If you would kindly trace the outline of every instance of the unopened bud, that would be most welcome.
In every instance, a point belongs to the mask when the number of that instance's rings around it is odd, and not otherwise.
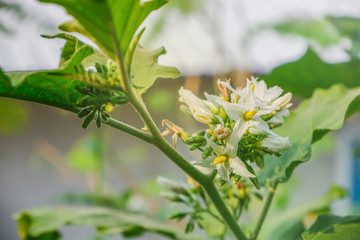
[[[201,156],[203,158],[201,159],[206,159],[212,152],[213,151],[211,147],[209,147],[205,148],[205,149]]]
[[[272,105],[273,106],[277,106],[281,109],[284,109],[282,108],[288,107],[288,105],[290,102],[292,98],[292,93],[289,92],[287,93],[281,97],[280,97],[273,102]]]
[[[110,103],[107,103],[104,108],[105,111],[109,113],[113,112],[114,108],[114,105]]]
[[[200,136],[194,136],[192,137],[186,138],[185,141],[186,144],[203,143],[202,142],[206,141],[204,137]]]

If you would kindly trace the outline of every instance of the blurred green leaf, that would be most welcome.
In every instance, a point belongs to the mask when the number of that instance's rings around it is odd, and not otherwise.
[[[182,240],[189,239],[200,239],[193,235],[187,235],[173,227],[163,223],[152,220],[143,215],[137,214],[133,214],[111,209],[90,207],[48,207],[46,208],[39,208],[27,210],[14,214],[14,218],[18,223],[18,230],[22,239],[32,239],[41,240],[39,237],[45,234],[54,234],[62,227],[67,225],[84,226],[89,225],[93,226],[102,234],[114,234],[121,233],[127,236],[142,234],[144,232],[151,232],[166,236],[172,239],[177,239]]]
[[[266,26],[266,28],[271,28],[282,34],[290,34],[304,37],[311,40],[318,42],[321,46],[326,46],[338,43],[340,41],[341,37],[335,26],[325,19],[319,20],[292,20],[281,23],[276,25]]]
[[[313,202],[303,205],[297,206],[291,210],[287,211],[282,211],[282,214],[276,216],[270,219],[265,223],[260,235],[259,239],[268,240],[281,240],[285,239],[298,240],[302,239],[301,234],[305,231],[304,220],[309,216],[315,217],[321,213],[328,212],[330,208],[330,204],[336,200],[341,199],[347,196],[348,194],[346,190],[340,187],[336,186],[332,186],[329,190],[324,196],[317,200]]]
[[[100,196],[95,194],[92,192],[68,192],[55,197],[54,196],[53,202],[57,204],[82,205],[95,206],[101,206],[103,207],[123,210],[127,209],[129,202],[134,194],[133,191],[128,190],[116,195],[110,194],[105,194]]]
[[[24,19],[27,15],[21,5],[17,3],[10,3],[8,2],[0,1],[0,11],[3,12],[9,12],[14,13],[11,15],[15,17],[19,20],[24,20]],[[7,25],[5,19],[0,22],[0,32],[4,33],[5,34],[9,34],[9,35],[14,33],[13,29],[10,29]]]
[[[314,51],[309,48],[304,56],[298,60],[293,62],[287,63],[275,68],[273,71],[263,78],[269,86],[273,86],[278,85],[282,87],[285,92],[291,92],[294,94],[307,98],[312,96],[313,92],[316,88],[328,88],[337,83],[341,83],[350,88],[360,86],[360,60],[353,60],[346,62],[331,64],[322,61],[318,55]]]
[[[118,159],[124,164],[130,164],[136,162],[143,161],[147,159],[149,155],[149,151],[147,147],[142,144],[135,144],[118,151]]]
[[[263,186],[269,181],[274,182],[284,182],[288,180],[296,167],[300,164],[309,160],[311,155],[311,144],[320,139],[330,130],[341,129],[345,120],[360,109],[360,88],[352,89],[347,89],[341,85],[336,85],[328,89],[317,89],[311,98],[303,101],[291,114],[286,120],[284,125],[274,130],[281,136],[289,136],[292,144],[291,148],[283,152],[281,157],[269,156],[265,157],[265,167],[258,172],[258,179]]]
[[[19,102],[13,100],[7,99],[2,99],[0,102],[0,133],[3,134],[8,134],[17,132],[22,131],[28,119],[28,109],[24,105]]]
[[[173,89],[153,89],[146,97],[146,101],[148,105],[151,110],[157,113],[167,113],[173,110],[173,106],[176,104],[176,100],[177,94],[176,96],[172,90]]]
[[[292,20],[278,24],[262,26],[260,29],[267,28],[271,28],[282,34],[287,34],[300,36],[306,39],[310,40],[310,44],[315,42],[319,44],[324,47],[335,44],[339,43],[342,39],[346,38],[350,40],[352,45],[350,49],[346,49],[352,59],[360,59],[360,18],[346,17],[341,17],[327,16],[322,19],[316,20],[305,20],[301,19],[297,20]]]
[[[86,173],[93,172],[101,167],[100,161],[95,153],[99,147],[98,142],[92,137],[86,137],[81,139],[75,143],[67,154],[67,162],[68,166],[82,173]]]
[[[311,227],[309,230],[303,233],[303,239],[306,240],[355,240],[359,239],[360,233],[360,215],[354,216],[349,216],[341,217],[328,214],[319,216],[315,223]]]
[[[166,53],[165,48],[160,48],[150,51],[143,48],[138,47],[135,51],[134,55],[133,64],[131,67],[132,78],[132,82],[134,86],[139,94],[145,93],[147,89],[153,85],[156,79],[161,78],[175,78],[179,77],[180,73],[178,69],[174,67],[170,67],[166,66],[158,65],[157,61],[159,56]]]
[[[209,213],[205,212],[204,212],[196,214],[201,218],[197,219],[198,223],[199,222],[206,232],[207,236],[213,238],[222,236],[226,230],[226,226],[221,222],[217,219],[212,216]]]

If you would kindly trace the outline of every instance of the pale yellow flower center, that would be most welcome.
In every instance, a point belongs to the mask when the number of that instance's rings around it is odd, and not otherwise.
[[[245,113],[244,117],[246,120],[250,120],[258,111],[259,110],[252,110],[254,111],[249,111]]]

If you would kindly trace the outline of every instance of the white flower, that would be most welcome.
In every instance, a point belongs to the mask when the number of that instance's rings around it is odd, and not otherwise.
[[[264,80],[258,81],[253,77],[251,77],[251,81],[247,79],[247,84],[246,88],[251,88],[256,99],[259,103],[273,108],[275,110],[280,110],[285,108],[289,108],[292,104],[290,102],[292,97],[292,93],[287,93],[284,95],[280,97],[283,91],[280,87],[276,86],[272,87],[268,89],[266,84]]]
[[[208,145],[212,147],[216,154],[216,156],[212,156],[209,160],[211,161],[211,165],[215,165],[215,166],[218,171],[220,175],[224,180],[228,180],[230,172],[232,172],[241,176],[253,178],[257,177],[249,171],[246,166],[244,162],[237,157],[237,153],[238,143],[248,128],[250,123],[245,121],[239,120],[235,124],[233,131],[228,140],[224,146],[219,145],[207,138]]]
[[[281,137],[275,134],[271,134],[273,135],[269,135],[260,142],[260,146],[271,152],[276,153],[283,151],[291,147],[291,143],[290,142],[289,137]]]
[[[210,109],[216,109],[216,106],[210,102],[201,99],[194,95],[191,91],[187,90],[182,87],[179,91],[180,96],[179,100],[184,103],[189,107],[190,111],[195,119],[200,122],[202,123],[209,124],[217,122],[217,120]]]
[[[246,87],[240,91],[234,90],[227,82],[218,83],[230,89],[237,98],[233,97],[232,98],[237,100],[235,101],[229,102],[219,98],[216,99],[216,102],[223,107],[228,116],[232,119],[236,121],[240,119],[248,120],[253,119],[259,121],[263,121],[259,117],[265,114],[268,114],[277,108],[268,104],[264,104],[264,101],[259,100],[255,95],[253,86],[248,79],[248,83]]]

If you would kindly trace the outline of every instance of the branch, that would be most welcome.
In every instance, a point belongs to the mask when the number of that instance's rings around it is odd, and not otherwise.
[[[112,118],[110,118],[105,124],[119,130],[129,134],[142,140],[148,143],[152,144],[153,140],[153,137],[149,134],[138,129],[125,123],[118,121]]]
[[[259,219],[258,222],[254,231],[254,236],[250,239],[255,240],[257,238],[262,226],[267,214],[276,190],[278,183],[275,183],[273,187],[270,187],[269,192],[267,196],[267,198],[263,208]]]

